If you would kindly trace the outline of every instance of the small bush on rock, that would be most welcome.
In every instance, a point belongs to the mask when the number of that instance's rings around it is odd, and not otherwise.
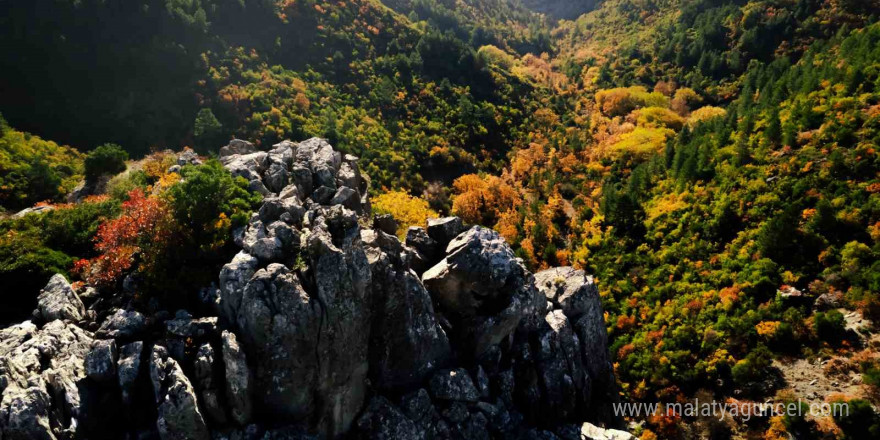
[[[85,163],[85,171],[86,179],[90,181],[94,181],[102,175],[114,175],[126,170],[125,162],[128,158],[128,153],[119,145],[109,143],[100,146],[93,150],[86,156]]]

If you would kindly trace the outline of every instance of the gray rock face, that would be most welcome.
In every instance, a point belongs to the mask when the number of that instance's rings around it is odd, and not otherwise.
[[[313,138],[298,144],[278,145],[269,153],[266,167],[243,156],[230,156],[224,160],[230,172],[248,177],[265,182],[271,191],[280,191],[278,198],[267,198],[244,232],[240,243],[244,249],[221,271],[219,305],[221,321],[234,328],[253,366],[253,383],[240,375],[238,385],[252,390],[255,399],[269,414],[301,421],[313,420],[322,434],[331,436],[347,431],[363,404],[367,371],[371,313],[369,299],[371,271],[360,238],[356,213],[364,212],[359,188],[364,186],[354,159],[343,162],[341,155],[322,139]],[[238,409],[243,425],[250,411],[246,403],[232,401],[233,420]],[[277,262],[293,264],[308,263],[309,270],[298,274]],[[334,203],[330,208],[320,207],[308,199],[318,203]],[[337,188],[337,181],[357,186]],[[283,178],[282,169],[289,169],[288,177]]]
[[[355,216],[341,206],[337,205],[328,209],[324,216],[318,218],[307,240],[308,256],[313,273],[316,297],[324,306],[323,332],[317,350],[318,358],[322,365],[333,365],[332,372],[324,371],[319,376],[318,393],[323,396],[319,427],[323,433],[334,436],[347,432],[363,403],[366,390],[365,381],[369,367],[368,360],[371,314],[368,298],[371,281],[370,267],[360,239],[360,230]]]
[[[362,403],[367,365],[366,352],[369,333],[369,313],[364,307],[370,274],[365,254],[353,241],[358,231],[355,222],[350,231],[340,230],[335,237],[328,229],[340,227],[331,217],[328,224],[321,222],[308,239],[308,252],[313,270],[315,289],[313,294],[307,294],[298,276],[282,265],[274,264],[257,272],[243,290],[243,296],[236,314],[236,322],[244,343],[253,349],[256,364],[255,379],[256,391],[271,410],[300,420],[317,415],[329,435],[344,432]],[[335,366],[332,370],[320,368],[325,361]],[[341,248],[333,244],[337,240]],[[340,419],[341,414],[350,417]]]
[[[220,148],[219,156],[222,158],[227,156],[247,154],[255,152],[256,150],[255,146],[250,142],[238,139],[234,139],[226,146]]]
[[[220,301],[220,308],[219,313],[222,321],[231,324],[237,323],[237,316],[241,306],[241,300],[244,294],[244,289],[256,271],[259,263],[258,259],[244,251],[240,251],[233,259],[222,268],[219,279]]]
[[[445,217],[443,218],[428,219],[428,225],[427,232],[429,236],[443,247],[444,247],[456,237],[467,230],[460,217]]]
[[[119,358],[117,364],[118,380],[122,393],[122,399],[124,404],[131,404],[135,383],[140,373],[141,363],[141,358],[144,344],[140,341],[122,346],[119,352]]]
[[[138,337],[146,330],[147,324],[146,316],[134,310],[119,309],[113,314],[107,317],[97,332],[98,336],[103,338],[124,339],[129,339]]]
[[[434,374],[430,381],[430,387],[431,393],[435,399],[443,400],[467,402],[477,402],[479,399],[479,393],[473,381],[465,368],[464,369],[446,370],[440,371]]]
[[[226,424],[227,420],[224,409],[220,403],[219,393],[217,389],[217,384],[214,383],[214,371],[217,369],[214,348],[208,343],[203,343],[198,350],[193,365],[193,383],[198,392],[199,400],[205,416],[210,420],[221,425]]]
[[[598,290],[592,278],[570,267],[562,267],[543,271],[535,275],[537,287],[546,299],[549,310],[539,313],[540,319],[528,318],[523,321],[513,345],[515,381],[519,384],[513,391],[513,397],[523,409],[527,419],[556,422],[577,421],[577,415],[595,411],[595,407],[615,401],[612,371],[607,352],[607,338]]]
[[[412,261],[411,265],[413,270],[420,275],[437,263],[443,258],[444,248],[433,239],[429,237],[426,231],[420,227],[410,227],[407,232],[405,243],[409,251],[412,255]]]
[[[391,214],[383,214],[374,216],[373,221],[373,229],[383,232],[390,235],[396,235],[397,233],[398,223]]]
[[[177,361],[168,357],[164,350],[154,348],[151,358],[151,377],[153,381],[153,390],[156,396],[158,417],[157,422],[157,429],[162,440],[205,440],[209,438],[208,430],[197,404],[197,399],[192,385],[183,372]]]
[[[92,334],[57,319],[49,323],[39,330],[27,323],[3,331],[0,336],[5,342],[0,345],[0,373],[0,431],[4,438],[19,439],[46,439],[69,438],[87,416],[83,404],[85,388],[83,382],[86,377],[86,358],[93,344]]]
[[[247,154],[238,154],[221,157],[221,161],[226,169],[230,171],[236,177],[240,176],[249,181],[253,181],[257,180],[262,182],[262,174],[267,168],[269,163],[268,158],[268,154],[264,152],[255,152]]]
[[[266,269],[260,269],[241,291],[242,297],[238,299],[239,308],[231,309],[234,313],[231,322],[235,323],[238,334],[242,335],[241,342],[250,348],[255,368],[255,401],[264,403],[267,412],[304,421],[315,409],[315,397],[313,391],[319,367],[316,353],[323,310],[322,304],[305,292],[297,275],[280,264],[272,264]]]
[[[76,321],[83,319],[85,312],[85,307],[64,276],[60,274],[55,274],[41,291],[38,297],[38,310],[41,317],[46,321],[52,321],[58,319]]]
[[[251,384],[252,380],[250,371],[248,367],[245,355],[241,350],[234,334],[225,330],[222,334],[222,353],[226,376],[226,394],[229,404],[232,418],[238,425],[245,426],[250,420],[252,415],[251,394]]]
[[[473,347],[472,355],[477,358],[491,346],[497,344],[512,333],[523,317],[536,314],[546,302],[533,286],[531,276],[506,243],[495,231],[476,226],[451,241],[446,249],[446,258],[423,274],[422,279],[441,311],[451,321],[452,335],[460,347]]]
[[[368,230],[360,232],[367,249],[367,255],[372,273],[373,336],[370,347],[370,359],[373,382],[381,389],[397,389],[416,386],[436,368],[445,364],[449,359],[451,352],[446,334],[437,321],[430,296],[415,273],[409,270],[405,260],[406,254],[397,237],[379,231]]]
[[[597,379],[604,376],[610,369],[610,362],[607,347],[607,334],[604,322],[604,315],[596,283],[581,270],[576,270],[570,267],[560,267],[539,272],[535,277],[538,288],[554,306],[562,311],[570,322],[580,341],[584,364],[591,376]]]
[[[191,149],[187,148],[177,157],[177,166],[182,167],[186,165],[199,165],[203,162],[199,158],[198,154]]]
[[[384,397],[378,396],[372,399],[357,423],[358,430],[367,438],[378,440],[418,440],[423,438],[413,422],[403,414],[400,410]]]
[[[105,382],[116,378],[117,347],[114,340],[97,340],[93,345],[91,350],[86,357],[86,372],[89,377],[99,382]]]

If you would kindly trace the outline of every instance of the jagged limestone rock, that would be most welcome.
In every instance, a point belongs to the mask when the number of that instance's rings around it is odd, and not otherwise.
[[[160,347],[154,347],[150,367],[154,393],[156,397],[158,418],[156,423],[160,438],[164,440],[207,440],[209,436],[207,427],[198,406],[194,388],[176,360],[167,356],[167,352]]]
[[[373,309],[372,338],[370,345],[370,362],[373,382],[381,389],[400,389],[417,385],[435,369],[446,364],[451,356],[451,352],[446,334],[437,321],[430,296],[415,273],[408,269],[405,252],[397,237],[377,230],[366,230],[361,232],[361,237],[366,247],[368,260],[372,271],[372,305]]]
[[[532,277],[504,240],[494,231],[476,226],[451,241],[446,250],[446,257],[439,263],[424,273],[422,279],[441,311],[450,321],[452,326],[451,335],[459,347],[467,350],[466,354],[476,358],[511,334],[524,317],[535,314],[546,302],[534,287]]]
[[[252,379],[245,355],[239,346],[235,334],[228,331],[222,331],[222,353],[225,370],[226,395],[229,405],[232,419],[241,426],[247,425],[252,417],[251,387]]]
[[[238,139],[233,139],[227,146],[221,147],[219,154],[221,158],[232,155],[236,155],[247,154],[255,152],[256,150],[255,146],[250,142]]]
[[[103,338],[124,339],[128,339],[140,337],[147,327],[147,318],[142,314],[133,310],[120,309],[106,318],[98,330],[97,335]]]
[[[97,340],[93,345],[91,350],[86,357],[86,373],[90,378],[99,382],[105,382],[116,378],[117,347],[115,340]]]
[[[0,336],[4,340],[12,339],[19,344],[2,343],[0,354],[0,390],[2,394],[0,401],[0,430],[6,438],[39,438],[43,439],[70,438],[79,425],[92,426],[84,421],[89,415],[83,407],[84,395],[88,390],[83,383],[86,377],[86,358],[90,351],[94,340],[90,333],[60,319],[48,323],[39,330],[27,323],[5,330]]]
[[[119,358],[117,362],[117,373],[119,385],[122,391],[122,399],[124,403],[129,404],[132,402],[132,397],[134,393],[134,385],[140,373],[141,358],[144,345],[142,341],[138,341],[122,346],[119,352]]]
[[[85,312],[85,307],[80,299],[64,276],[60,274],[55,274],[50,279],[48,283],[41,291],[37,299],[39,313],[43,320],[48,322],[58,319],[76,321],[83,319]]]
[[[477,402],[479,399],[479,393],[466,369],[460,368],[461,369],[439,371],[433,375],[430,381],[430,387],[431,393],[435,399],[455,401],[472,402]]]

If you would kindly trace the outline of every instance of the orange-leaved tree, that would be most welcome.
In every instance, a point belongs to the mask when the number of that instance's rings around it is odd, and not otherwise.
[[[75,264],[74,270],[88,283],[96,286],[109,287],[113,285],[124,275],[136,266],[143,271],[148,272],[155,268],[168,246],[174,231],[175,223],[166,201],[156,195],[147,195],[142,189],[138,188],[129,192],[129,199],[122,204],[122,214],[117,218],[106,222],[99,226],[95,239],[95,249],[100,253],[96,258],[79,260]]]
[[[502,178],[494,176],[482,177],[472,174],[459,177],[453,184],[455,193],[452,210],[454,214],[460,216],[466,223],[477,224],[492,227],[498,222],[504,212],[517,209],[522,203],[522,197],[517,187]]]

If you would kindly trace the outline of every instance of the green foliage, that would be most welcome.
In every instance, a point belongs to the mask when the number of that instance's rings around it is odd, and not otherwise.
[[[772,360],[772,354],[765,346],[759,346],[753,350],[743,359],[737,362],[730,371],[734,382],[741,386],[749,386],[766,378],[766,370],[770,367]]]
[[[846,410],[840,414],[834,414],[834,421],[840,427],[844,434],[845,438],[854,440],[859,439],[877,438],[880,434],[880,418],[873,408],[870,402],[862,399],[852,399],[846,402]]]
[[[209,108],[201,108],[197,114],[194,125],[193,132],[195,138],[196,146],[203,151],[213,151],[222,146],[223,136],[222,125]]]
[[[197,246],[210,246],[222,245],[228,241],[230,236],[230,228],[245,225],[250,214],[261,197],[248,191],[246,181],[240,177],[234,179],[224,167],[217,160],[210,160],[200,166],[186,166],[181,171],[182,182],[171,187],[168,192],[174,217],[179,225],[190,234],[192,243]]]
[[[0,207],[17,210],[41,201],[57,201],[74,188],[82,176],[82,155],[73,149],[10,128],[5,121],[0,121]]]
[[[0,237],[0,282],[5,286],[15,286],[15,295],[12,289],[5,289],[2,298],[4,307],[0,315],[0,323],[5,324],[25,319],[36,306],[36,295],[54,273],[65,273],[72,266],[74,259],[62,252],[45,247],[37,235],[29,234],[8,234]]]
[[[30,214],[23,217],[0,220],[0,283],[5,286],[16,286],[16,294],[4,299],[4,307],[0,317],[1,322],[24,319],[34,308],[37,293],[55,273],[67,274],[75,260],[94,255],[92,240],[100,223],[117,215],[119,211],[119,203],[112,200],[87,201],[76,205],[63,205],[54,210],[38,214]]]
[[[818,337],[824,341],[833,342],[838,342],[843,339],[846,331],[845,326],[845,322],[843,314],[837,310],[831,310],[827,312],[817,312],[814,316],[814,329]]]
[[[84,163],[86,180],[93,181],[104,175],[114,175],[126,170],[125,162],[128,158],[128,153],[119,145],[107,143],[100,146],[91,151],[87,154]]]

